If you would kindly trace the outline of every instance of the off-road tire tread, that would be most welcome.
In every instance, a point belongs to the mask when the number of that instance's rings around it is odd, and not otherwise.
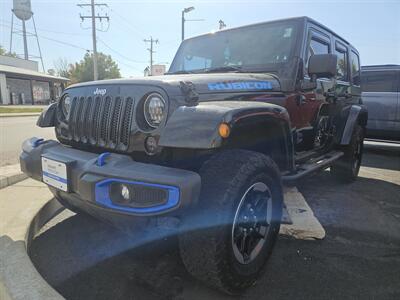
[[[352,171],[353,157],[353,153],[359,141],[364,139],[364,129],[360,125],[356,125],[353,131],[351,140],[349,145],[342,147],[341,150],[345,153],[336,163],[331,166],[330,171],[331,175],[337,180],[344,183],[350,183],[354,181],[357,177],[358,171],[355,177]]]
[[[228,150],[220,153],[213,157],[202,166],[200,173],[202,180],[202,190],[200,196],[199,209],[208,210],[212,213],[216,214],[220,211],[226,210],[235,195],[232,195],[232,190],[245,180],[248,175],[259,171],[266,172],[268,176],[274,179],[279,187],[283,196],[279,169],[272,159],[260,153],[244,150]],[[239,281],[228,272],[223,271],[228,269],[226,256],[228,255],[224,246],[225,240],[216,238],[223,233],[218,234],[218,229],[181,233],[179,240],[181,258],[187,269],[194,277],[228,294],[236,294],[242,290],[254,284],[257,276]],[[272,250],[274,243],[279,232],[279,225],[275,229],[274,236],[270,250]],[[210,202],[206,199],[216,199],[217,201]],[[264,262],[259,274],[265,266]]]

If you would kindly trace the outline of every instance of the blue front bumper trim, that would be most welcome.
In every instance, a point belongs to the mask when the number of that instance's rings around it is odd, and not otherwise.
[[[173,208],[179,204],[179,199],[180,195],[179,188],[174,186],[165,185],[150,183],[141,182],[110,178],[99,182],[95,186],[95,198],[97,203],[105,207],[118,211],[130,213],[143,214],[155,213],[169,210],[169,209]],[[113,183],[120,183],[140,185],[164,189],[168,191],[168,198],[167,202],[161,205],[154,206],[148,207],[137,207],[139,208],[121,206],[113,203],[110,197],[110,185]]]

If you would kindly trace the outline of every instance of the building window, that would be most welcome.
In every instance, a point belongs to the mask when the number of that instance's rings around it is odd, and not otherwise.
[[[49,103],[50,99],[50,89],[49,82],[39,81],[32,80],[32,84],[33,96],[34,104],[45,104]]]

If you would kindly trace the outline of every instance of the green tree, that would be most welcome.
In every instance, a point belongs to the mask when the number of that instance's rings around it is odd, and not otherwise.
[[[86,53],[83,59],[78,63],[71,65],[69,72],[69,76],[71,83],[91,81],[94,79],[93,72],[93,54]],[[120,78],[121,76],[120,71],[117,64],[110,55],[106,55],[102,53],[98,53],[98,80],[107,79]]]
[[[72,67],[71,65],[66,58],[60,58],[53,62],[57,76],[68,78],[70,77],[70,71]]]
[[[0,55],[6,56],[17,57],[16,53],[12,52],[12,53],[7,52],[7,51],[1,44],[0,46]]]

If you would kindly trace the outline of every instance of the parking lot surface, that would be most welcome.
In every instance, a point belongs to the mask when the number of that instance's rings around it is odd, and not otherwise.
[[[17,164],[19,161],[19,157],[23,141],[34,136],[49,139],[55,139],[54,128],[41,128],[36,126],[37,116],[27,116],[25,117],[14,117],[0,118],[0,166]]]
[[[327,171],[299,183],[298,187],[326,231],[326,239],[318,241],[303,241],[284,236],[280,237],[267,266],[265,275],[239,299],[400,299],[400,147],[370,143],[365,149],[363,165],[357,181],[348,185],[335,182]],[[209,288],[189,276],[180,261],[175,237],[161,239],[146,245],[137,246],[135,236],[129,236],[106,224],[101,223],[87,216],[67,212],[59,216],[36,237],[30,250],[31,258],[42,276],[67,299],[230,299],[226,296]]]

